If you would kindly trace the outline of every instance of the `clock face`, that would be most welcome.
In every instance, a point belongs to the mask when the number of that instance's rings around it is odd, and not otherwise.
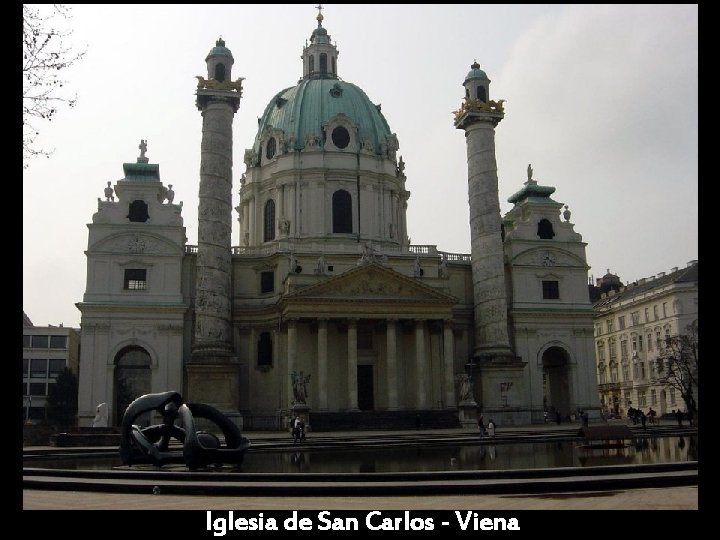
[[[556,262],[556,256],[549,252],[546,252],[541,263],[545,266],[554,266]]]

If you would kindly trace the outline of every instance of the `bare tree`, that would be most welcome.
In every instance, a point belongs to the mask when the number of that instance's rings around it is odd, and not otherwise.
[[[23,4],[23,169],[28,167],[30,158],[41,156],[49,157],[54,150],[48,150],[38,147],[36,140],[39,133],[38,123],[52,120],[60,105],[75,106],[77,95],[70,97],[64,93],[66,81],[61,78],[61,72],[72,65],[84,56],[85,51],[75,53],[65,40],[72,34],[72,30],[61,30],[52,27],[59,22],[58,17],[65,19],[70,18],[70,8],[60,4],[44,5],[51,10],[49,14],[42,12],[39,7]]]
[[[664,348],[657,359],[657,368],[660,383],[667,387],[673,388],[679,391],[685,402],[691,425],[697,415],[698,407],[695,395],[698,385],[698,323],[697,319],[687,327],[686,332],[666,339]]]

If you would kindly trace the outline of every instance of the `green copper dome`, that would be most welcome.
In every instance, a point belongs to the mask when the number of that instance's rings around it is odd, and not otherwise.
[[[465,79],[464,84],[471,80],[476,79],[485,80],[489,80],[489,79],[484,71],[480,69],[480,65],[476,62],[471,65],[471,69],[468,73]]]
[[[219,38],[216,42],[216,46],[211,49],[206,58],[206,60],[213,56],[226,56],[232,58],[232,54],[230,50],[225,47],[225,43],[223,39]]]
[[[258,131],[254,146],[256,151],[260,146],[262,133],[268,127],[283,130],[285,142],[295,141],[293,147],[288,146],[288,151],[299,150],[305,146],[305,136],[312,134],[322,138],[322,124],[341,113],[347,117],[358,126],[357,141],[369,140],[373,146],[375,153],[380,153],[381,145],[392,134],[386,120],[376,105],[372,103],[364,91],[354,84],[332,78],[319,78],[317,79],[304,79],[296,86],[285,89],[275,95],[266,108],[259,122]]]

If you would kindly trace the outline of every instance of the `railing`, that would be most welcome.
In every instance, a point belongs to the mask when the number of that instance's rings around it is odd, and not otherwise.
[[[377,254],[402,255],[416,255],[444,259],[449,262],[471,263],[471,255],[438,251],[435,245],[413,245],[405,247],[388,247],[372,246]],[[231,246],[232,255],[245,256],[268,256],[277,253],[288,253],[293,251],[299,246],[286,242],[282,242],[268,246]],[[302,251],[309,252],[325,253],[329,251],[334,253],[363,255],[363,244],[356,244],[351,246],[345,245],[333,245],[329,247],[325,244],[309,243],[311,244],[302,244]],[[198,245],[185,245],[185,254],[198,254]]]

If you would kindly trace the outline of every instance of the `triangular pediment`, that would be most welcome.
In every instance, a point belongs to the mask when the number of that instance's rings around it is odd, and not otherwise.
[[[354,268],[320,283],[302,289],[285,296],[285,300],[300,300],[305,301],[315,299],[359,301],[368,300],[441,303],[453,305],[459,302],[456,298],[432,287],[419,282],[396,271],[377,264],[368,264]]]

